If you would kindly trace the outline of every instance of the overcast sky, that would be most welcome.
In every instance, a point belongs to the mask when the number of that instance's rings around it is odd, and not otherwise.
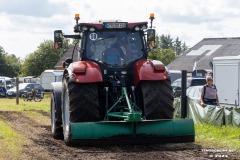
[[[156,28],[157,34],[168,34],[175,39],[178,36],[180,40],[185,41],[187,45],[191,47],[200,41],[204,38],[238,37],[240,33],[240,0],[117,0],[33,0],[0,0],[0,45],[10,54],[14,54],[18,57],[25,58],[27,54],[34,52],[40,43],[48,39],[53,39],[53,31],[59,29],[63,30],[64,33],[71,34],[73,33],[73,27],[75,23],[74,17],[75,13],[80,13],[80,22],[89,22],[106,19],[120,19],[124,21],[148,21],[150,12],[155,14],[155,19],[153,24]]]

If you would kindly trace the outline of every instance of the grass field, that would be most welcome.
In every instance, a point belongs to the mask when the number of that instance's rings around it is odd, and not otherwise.
[[[195,124],[196,144],[200,145],[204,148],[219,148],[231,150],[235,150],[240,151],[240,128],[235,128],[231,126],[227,126],[217,127],[211,125],[203,124]],[[50,96],[48,95],[40,102],[26,102],[21,99],[20,98],[19,105],[16,105],[16,99],[12,99],[0,98],[0,112],[1,113],[7,111],[15,111],[22,112],[26,116],[37,121],[37,120],[46,121],[46,123],[50,124],[50,118],[41,115],[34,111],[38,110],[50,113]],[[19,134],[13,130],[12,126],[9,126],[8,122],[4,121],[4,120],[0,114],[0,144],[1,142],[0,149],[2,151],[7,151],[1,154],[16,154],[16,155],[21,153],[21,144],[24,142],[25,145],[29,141],[23,136]]]
[[[8,157],[9,159],[13,159],[13,157],[19,157],[22,153],[22,145],[25,144],[29,143],[27,139],[23,135],[19,134],[13,130],[11,126],[9,126],[9,124],[3,121],[1,115],[0,118],[0,145],[0,151],[1,149],[0,159],[2,159],[4,157]],[[14,155],[12,158],[11,155]]]
[[[195,124],[196,139],[196,143],[198,143],[204,147],[209,148],[222,148],[230,150],[232,149],[235,150],[240,151],[240,128],[238,128],[230,126],[225,126],[217,127],[212,125],[206,124]]]
[[[0,111],[23,111],[40,110],[48,112],[50,111],[50,99],[48,94],[41,102],[29,101],[26,102],[21,99],[19,99],[19,103],[17,106],[16,101],[16,99],[12,98],[13,99],[1,98],[0,101]]]
[[[27,139],[28,138],[23,135],[19,134],[18,132],[14,130],[14,126],[13,126],[9,123],[3,119],[2,112],[15,111],[23,113],[25,116],[35,120],[36,121],[47,121],[45,122],[50,121],[49,119],[34,111],[38,110],[46,112],[50,112],[50,99],[48,95],[40,102],[26,102],[21,99],[19,99],[19,105],[16,105],[16,99],[12,99],[0,98],[0,149],[1,151],[0,156],[0,160],[3,159],[7,159],[19,159],[16,157],[20,157],[23,151],[23,146],[31,143],[31,141]]]

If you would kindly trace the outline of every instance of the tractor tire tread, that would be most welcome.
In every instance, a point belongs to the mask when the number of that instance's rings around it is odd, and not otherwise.
[[[165,80],[166,81],[145,81],[141,82],[140,87],[142,99],[142,104],[143,114],[145,118],[149,120],[156,119],[173,119],[174,108],[173,107],[173,101],[174,99],[172,89],[170,84],[169,81]]]
[[[70,109],[69,108],[70,115],[70,122],[91,122],[98,121],[99,119],[99,112],[98,95],[97,84],[92,83],[86,84],[73,83],[69,83],[68,85],[69,93],[69,97]]]

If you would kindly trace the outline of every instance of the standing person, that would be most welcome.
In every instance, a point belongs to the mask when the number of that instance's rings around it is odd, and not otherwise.
[[[203,104],[210,105],[219,105],[219,100],[217,92],[217,88],[216,87],[213,83],[213,80],[211,76],[207,76],[206,79],[207,84],[203,86],[200,99],[200,104],[203,105]]]

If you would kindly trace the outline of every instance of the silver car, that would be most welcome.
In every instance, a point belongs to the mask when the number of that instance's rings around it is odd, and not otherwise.
[[[205,77],[187,77],[186,85],[186,89],[187,88],[194,86],[201,86],[206,84],[206,80]],[[176,80],[171,84],[173,90],[174,96],[175,97],[180,97],[181,95],[181,78]]]
[[[186,92],[186,95],[190,98],[195,100],[199,102],[201,96],[201,92],[203,87],[203,85],[199,86],[193,86],[188,88]]]

